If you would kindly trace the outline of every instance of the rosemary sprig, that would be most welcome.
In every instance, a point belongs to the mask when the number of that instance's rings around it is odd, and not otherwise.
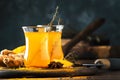
[[[52,26],[55,19],[58,13],[58,11],[59,7],[57,5],[56,9],[55,14],[54,14],[52,19],[50,23],[48,24],[51,28],[50,31],[52,28]]]

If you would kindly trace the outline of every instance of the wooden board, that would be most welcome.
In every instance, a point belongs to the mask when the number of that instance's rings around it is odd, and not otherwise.
[[[82,67],[75,67],[71,68],[67,68],[55,69],[28,69],[24,68],[16,69],[5,69],[7,68],[3,69],[0,69],[0,78],[39,78],[54,77],[66,77],[81,76],[85,76],[92,75],[96,74],[97,70],[96,68],[92,68]]]

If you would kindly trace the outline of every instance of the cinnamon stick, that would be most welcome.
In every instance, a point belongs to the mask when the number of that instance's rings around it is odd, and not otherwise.
[[[105,23],[105,19],[103,18],[99,18],[101,19],[98,19],[89,24],[84,30],[80,32],[74,37],[73,38],[73,39],[63,46],[63,51],[65,56],[69,53],[70,49],[74,46],[81,40],[86,37],[86,36],[91,34],[96,30],[104,23]]]

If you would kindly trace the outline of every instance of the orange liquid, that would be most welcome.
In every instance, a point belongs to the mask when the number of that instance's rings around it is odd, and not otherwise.
[[[55,59],[62,60],[64,56],[63,54],[61,42],[61,32],[49,32],[49,38],[48,43],[49,49],[50,61],[53,61]]]
[[[48,51],[48,33],[44,32],[25,32],[26,44],[26,51],[24,56],[25,60],[25,62],[24,62],[26,67],[47,67],[50,62],[50,57]]]

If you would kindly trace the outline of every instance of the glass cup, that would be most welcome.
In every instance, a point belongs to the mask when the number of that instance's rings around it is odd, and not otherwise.
[[[50,62],[50,57],[48,51],[48,32],[46,32],[46,27],[29,26],[24,26],[23,28],[22,26],[24,33],[25,37],[26,47],[24,58],[24,62],[26,67],[47,67]]]
[[[49,41],[48,39],[48,47],[49,51],[48,49],[50,57],[50,61],[53,61],[57,59],[57,60],[61,60],[65,57],[64,56],[62,49],[61,37],[62,35],[62,30],[64,26],[62,25],[52,25],[52,27],[51,31],[48,32],[49,39],[48,37]]]
[[[62,60],[64,56],[62,49],[61,40],[63,25],[52,25],[52,28],[46,25],[40,25],[36,26],[23,26],[22,28],[24,32],[25,38],[26,48],[24,58],[24,62],[26,67],[40,67],[44,68],[49,66],[47,65],[51,62],[49,61],[54,61],[55,59],[60,60]]]

